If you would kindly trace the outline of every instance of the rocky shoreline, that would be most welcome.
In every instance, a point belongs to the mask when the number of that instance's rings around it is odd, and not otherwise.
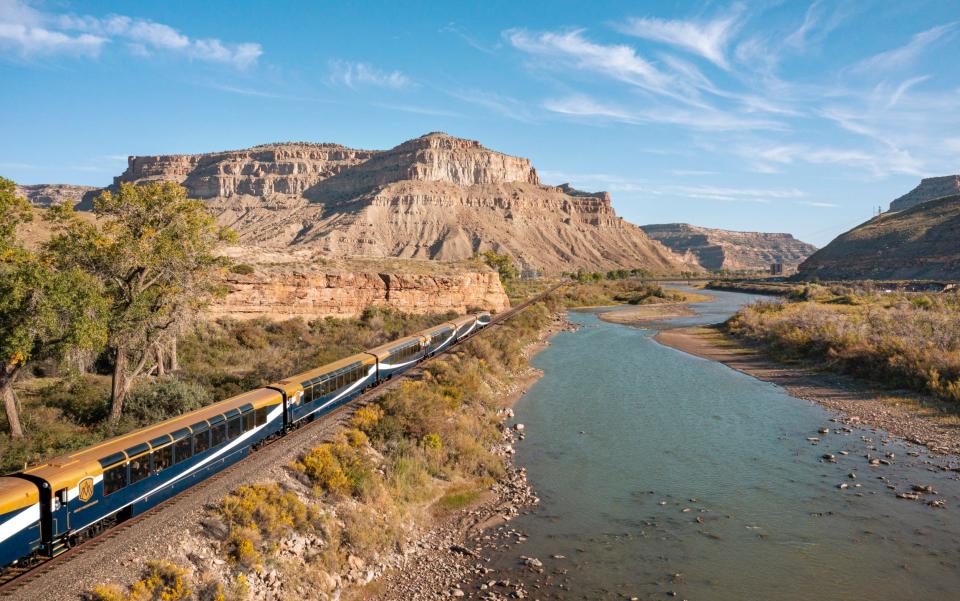
[[[507,474],[492,486],[490,493],[474,504],[449,516],[424,534],[401,555],[379,567],[378,572],[382,574],[360,590],[345,594],[343,598],[358,601],[420,601],[460,597],[473,598],[478,590],[482,599],[526,599],[530,595],[522,583],[499,579],[485,563],[504,541],[521,542],[526,539],[508,525],[511,520],[539,503],[539,499],[527,481],[525,468],[514,466],[511,460],[515,452],[515,446],[525,439],[523,424],[511,424],[514,414],[512,407],[543,374],[531,367],[504,394],[505,408],[500,411],[502,440],[497,452],[508,461]],[[548,346],[550,337],[559,332],[577,329],[563,314],[558,314],[537,340],[524,349],[524,356],[530,358]],[[540,561],[530,557],[532,565]]]

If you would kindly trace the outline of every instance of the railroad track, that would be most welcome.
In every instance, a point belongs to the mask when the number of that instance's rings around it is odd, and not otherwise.
[[[285,436],[276,437],[263,445],[250,455],[140,514],[124,521],[51,558],[41,560],[28,566],[7,568],[0,576],[0,597],[9,597],[18,591],[80,556],[87,554],[118,538],[141,523],[180,503],[198,496],[215,484],[247,466],[251,457],[258,457],[281,441],[289,445],[306,438],[319,427],[334,425],[342,422],[357,409],[376,400],[404,380],[420,375],[424,366],[456,349],[462,341],[422,361],[414,368],[388,381],[378,384],[348,403],[337,408],[318,419],[288,432]],[[501,325],[510,318],[532,305],[542,300],[566,284],[562,282],[502,313],[493,316],[489,325],[468,335],[464,340],[470,339],[491,327]]]

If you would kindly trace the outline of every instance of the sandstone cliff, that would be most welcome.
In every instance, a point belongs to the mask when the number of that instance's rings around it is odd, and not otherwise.
[[[76,204],[80,202],[86,194],[99,189],[94,187],[65,184],[41,184],[37,185],[16,185],[16,194],[24,198],[37,208],[47,208],[51,206],[65,203]]]
[[[679,223],[640,226],[650,237],[662,243],[675,252],[695,262],[705,269],[713,271],[725,270],[736,271],[744,270],[751,271],[768,269],[772,263],[782,263],[787,270],[794,269],[816,250],[815,246],[798,240],[788,233],[771,233],[745,232],[706,228]]]
[[[362,256],[462,260],[489,248],[513,255],[523,267],[550,272],[584,269],[645,268],[662,274],[690,268],[669,250],[648,238],[641,229],[617,217],[606,193],[584,193],[565,186],[543,186],[529,160],[491,151],[477,143],[434,132],[385,151],[355,150],[332,144],[272,144],[245,150],[207,154],[130,158],[128,168],[115,182],[138,182],[167,179],[182,183],[193,197],[206,199],[220,221],[239,232],[244,242],[266,248],[301,247],[319,251],[330,257]]]
[[[477,309],[499,312],[509,308],[509,302],[496,272],[476,264],[455,264],[435,262],[391,260],[386,262],[325,260],[305,251],[290,253],[252,253],[245,248],[240,256],[250,258],[256,255],[263,263],[255,264],[250,274],[228,274],[223,281],[229,293],[209,308],[209,315],[216,317],[288,319],[295,316],[309,320],[324,317],[357,317],[368,307],[385,307],[416,314],[455,312],[460,314]]]
[[[952,195],[960,194],[960,175],[945,176],[922,179],[920,184],[908,193],[892,201],[890,205],[890,211],[901,211],[931,200]]]
[[[898,212],[884,213],[839,236],[800,265],[798,277],[805,279],[837,280],[842,279],[960,279],[960,194],[924,202]]]

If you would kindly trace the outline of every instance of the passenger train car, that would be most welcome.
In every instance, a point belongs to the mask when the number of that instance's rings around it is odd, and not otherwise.
[[[365,390],[408,369],[424,359],[442,351],[491,322],[489,312],[461,317],[409,336],[163,422],[48,461],[17,473],[0,477],[0,568],[55,556],[75,544],[148,509],[239,460],[272,437],[281,435],[353,399]]]

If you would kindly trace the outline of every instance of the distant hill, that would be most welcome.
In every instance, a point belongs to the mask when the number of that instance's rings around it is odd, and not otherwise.
[[[919,185],[908,193],[892,201],[890,205],[890,211],[901,211],[931,200],[953,195],[960,194],[960,175],[949,175],[940,177],[924,178]]]
[[[844,279],[960,279],[960,193],[917,204],[899,211],[884,213],[839,236],[800,265],[798,277],[805,279],[837,280]]]
[[[477,142],[434,132],[385,151],[357,150],[334,144],[291,143],[269,144],[243,150],[191,155],[129,157],[127,169],[114,183],[172,180],[184,185],[192,197],[204,199],[220,221],[238,231],[244,243],[273,248],[287,247],[308,248],[331,257],[391,257],[461,260],[488,249],[512,255],[525,268],[548,272],[642,268],[659,273],[675,272],[691,268],[665,247],[649,238],[640,228],[617,217],[606,192],[587,193],[565,186],[543,186],[529,160],[489,150]]]
[[[38,185],[16,185],[16,194],[26,199],[34,206],[40,208],[48,208],[54,205],[66,203],[75,204],[79,203],[85,195],[99,189],[95,187],[66,184],[40,184]]]
[[[733,231],[700,227],[682,223],[671,223],[640,226],[650,237],[662,243],[678,254],[710,271],[728,270],[732,271],[768,269],[772,263],[783,263],[786,270],[795,268],[816,250],[815,246],[796,239],[789,233],[766,233]]]

